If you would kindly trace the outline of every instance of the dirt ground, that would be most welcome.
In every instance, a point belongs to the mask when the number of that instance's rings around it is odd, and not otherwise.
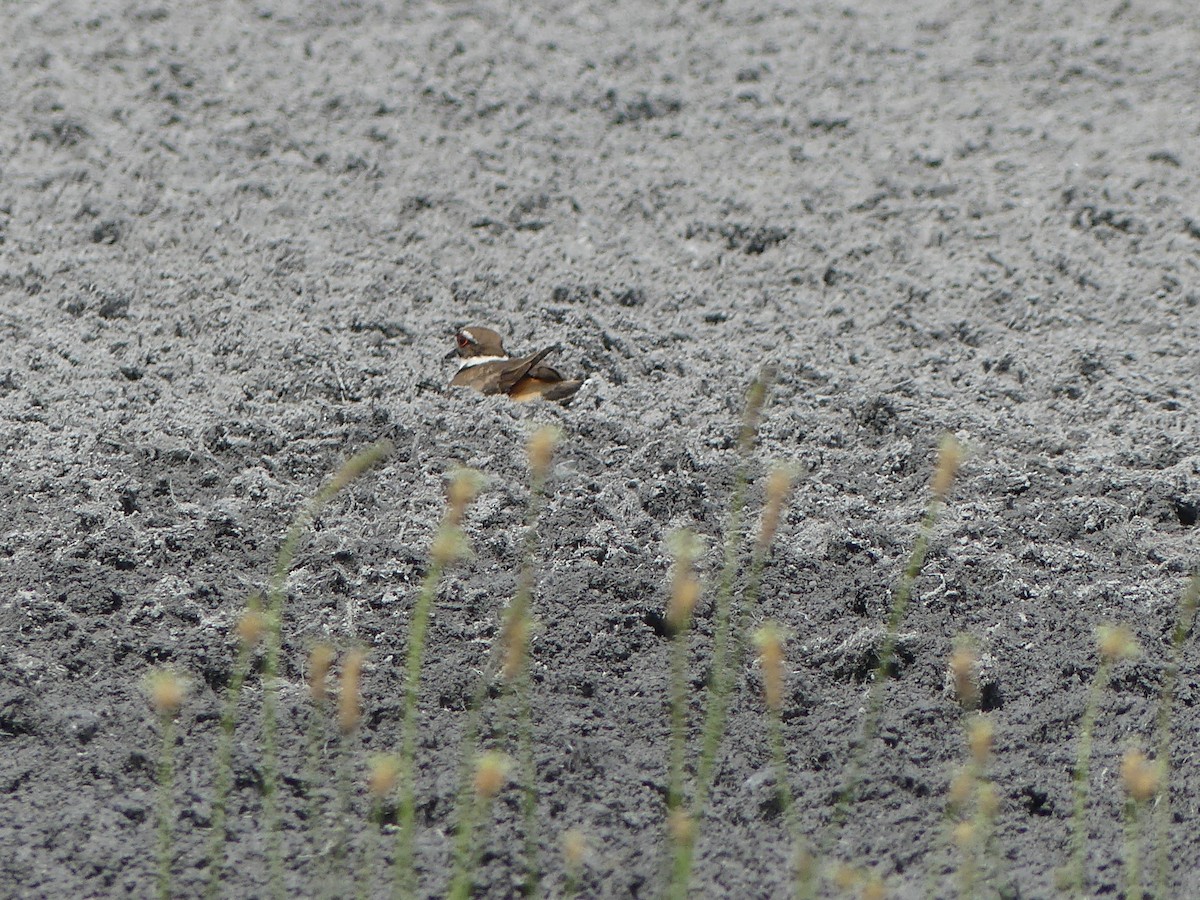
[[[174,666],[191,685],[178,725],[174,878],[182,897],[200,892],[210,823],[216,721],[235,657],[231,630],[251,592],[265,585],[287,523],[348,456],[386,436],[397,451],[320,515],[288,581],[281,729],[287,889],[295,897],[317,892],[312,831],[306,827],[304,654],[316,640],[370,648],[355,759],[397,747],[407,626],[451,469],[465,463],[489,476],[466,524],[474,555],[446,578],[433,618],[421,704],[417,854],[425,893],[440,897],[449,878],[464,710],[516,577],[528,491],[524,439],[542,422],[564,431],[541,525],[533,690],[545,893],[564,894],[559,837],[573,827],[587,836],[583,897],[654,897],[664,885],[669,643],[653,626],[666,601],[667,535],[689,525],[706,538],[705,575],[715,580],[736,459],[733,441],[745,389],[765,360],[780,368],[754,458],[753,510],[771,460],[807,468],[781,530],[754,620],[775,619],[788,631],[787,755],[803,833],[822,837],[863,719],[870,659],[924,509],[939,436],[953,432],[970,450],[902,627],[899,659],[857,803],[826,856],[882,876],[891,897],[952,896],[959,863],[947,836],[946,793],[965,752],[961,711],[945,690],[946,661],[959,634],[973,635],[987,663],[998,814],[986,896],[1049,897],[1068,852],[1078,728],[1097,667],[1093,628],[1126,621],[1143,649],[1101,697],[1092,765],[1088,893],[1125,896],[1120,755],[1151,744],[1179,595],[1196,563],[1200,220],[1195,9],[1181,0],[584,3],[155,2],[6,4],[0,124],[0,895],[25,898],[151,896],[155,882],[155,768],[161,734],[141,686],[152,667]],[[741,670],[695,872],[696,897],[786,897],[790,841],[776,805],[756,666]],[[588,380],[571,407],[512,404],[446,388],[454,327],[494,325],[518,352],[558,343],[552,364]],[[1200,897],[1197,650],[1184,647],[1172,746],[1171,896]],[[227,896],[266,893],[255,678],[238,732]],[[502,794],[481,866],[478,896],[512,897],[522,873],[517,791]],[[710,590],[699,610],[691,672],[698,718],[713,624]]]

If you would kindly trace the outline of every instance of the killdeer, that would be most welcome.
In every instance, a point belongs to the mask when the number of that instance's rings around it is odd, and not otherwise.
[[[455,334],[456,348],[446,358],[456,355],[461,358],[460,367],[450,382],[451,386],[468,386],[488,395],[502,393],[517,401],[525,401],[540,398],[562,402],[569,400],[581,386],[583,380],[567,380],[557,371],[540,361],[558,347],[550,347],[528,356],[513,358],[504,348],[501,336],[494,330],[483,327],[472,326],[460,330]]]

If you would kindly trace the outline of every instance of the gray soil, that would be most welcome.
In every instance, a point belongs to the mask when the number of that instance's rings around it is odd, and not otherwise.
[[[421,694],[417,854],[425,894],[446,890],[465,712],[516,577],[529,487],[524,440],[542,422],[564,431],[540,529],[532,692],[545,894],[564,893],[559,837],[573,827],[587,835],[583,896],[656,897],[664,885],[669,641],[661,631],[672,530],[690,525],[706,538],[705,577],[715,583],[737,456],[733,442],[745,390],[764,360],[780,368],[753,460],[752,511],[772,459],[807,468],[778,537],[754,620],[776,619],[789,633],[785,741],[802,832],[833,838],[825,858],[881,875],[891,896],[951,896],[959,863],[946,835],[946,791],[965,754],[962,711],[945,690],[946,661],[959,634],[973,634],[986,661],[999,809],[985,896],[1049,897],[1068,853],[1078,732],[1096,667],[1095,626],[1127,621],[1143,648],[1099,700],[1089,818],[1089,894],[1125,895],[1120,757],[1132,745],[1150,750],[1179,596],[1196,561],[1200,220],[1195,7],[1182,0],[600,3],[65,2],[5,5],[0,116],[0,895],[16,897],[148,896],[155,890],[155,767],[162,734],[141,685],[151,668],[172,666],[190,681],[176,748],[174,879],[185,897],[203,886],[218,717],[236,653],[231,631],[250,594],[267,583],[282,536],[304,501],[351,455],[384,436],[397,450],[318,517],[288,580],[281,707],[283,839],[288,894],[313,895],[329,862],[307,819],[305,654],[316,640],[369,648],[363,726],[352,742],[355,823],[364,815],[363,760],[398,746],[407,627],[452,468],[465,463],[490,479],[466,521],[473,555],[445,579],[434,615]],[[775,799],[757,666],[741,666],[695,871],[697,897],[785,897],[790,841]],[[901,629],[900,651],[855,807],[841,830],[827,829],[856,736],[893,590],[916,538],[940,435],[950,431],[970,449]],[[472,323],[496,326],[518,352],[558,343],[551,364],[588,380],[572,406],[520,405],[446,388],[453,328]],[[1170,896],[1200,897],[1197,652],[1185,644],[1171,750]],[[266,894],[258,677],[250,678],[237,736],[227,896]],[[501,794],[479,871],[478,896],[512,897],[523,870],[518,789]],[[710,588],[692,634],[693,736],[697,733],[714,623]],[[378,894],[394,842],[387,824],[373,873]],[[316,796],[336,834],[336,776]],[[354,823],[350,860],[369,851],[374,833]]]

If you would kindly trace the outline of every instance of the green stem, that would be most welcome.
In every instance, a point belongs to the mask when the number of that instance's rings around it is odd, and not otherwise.
[[[520,637],[523,666],[512,688],[517,709],[518,754],[523,784],[522,807],[525,836],[526,877],[524,895],[535,900],[540,896],[540,867],[538,855],[539,840],[537,817],[537,776],[532,717],[529,634],[531,625],[531,612],[536,576],[537,533],[536,523],[540,513],[544,479],[535,477],[531,485],[528,521],[524,544],[521,581],[509,618],[509,623],[525,621]]]
[[[1137,900],[1143,896],[1141,884],[1140,857],[1141,834],[1139,805],[1132,797],[1126,800],[1125,814],[1126,822],[1125,838],[1126,846],[1126,899],[1131,900]]]
[[[1108,684],[1111,673],[1111,663],[1102,661],[1093,680],[1080,729],[1080,740],[1074,776],[1074,796],[1073,827],[1071,843],[1071,865],[1068,886],[1078,895],[1082,896],[1084,891],[1087,834],[1086,809],[1089,792],[1089,771],[1095,725],[1101,694]]]
[[[244,642],[239,642],[238,655],[227,691],[226,701],[220,724],[216,758],[215,793],[212,810],[211,836],[208,857],[209,871],[205,897],[214,900],[219,897],[224,865],[225,844],[227,839],[227,809],[232,786],[232,749],[236,723],[236,714],[241,692],[250,667],[252,648]]]
[[[673,896],[685,896],[689,886],[695,848],[712,784],[717,756],[725,729],[731,678],[731,643],[733,639],[733,588],[737,570],[738,551],[742,542],[743,522],[750,456],[769,387],[774,378],[774,368],[765,366],[749,389],[737,446],[739,458],[730,504],[730,511],[725,535],[722,571],[716,601],[716,628],[714,636],[711,674],[707,696],[707,706],[696,778],[692,820],[687,837],[676,850],[672,886]]]
[[[353,812],[351,761],[352,750],[351,746],[352,736],[344,733],[339,742],[337,753],[337,771],[339,820],[333,860],[328,868],[331,873],[340,868],[345,879],[342,883],[352,885],[355,881],[352,862],[350,827],[350,823]]]
[[[312,835],[314,879],[319,885],[322,896],[328,896],[332,886],[332,874],[329,869],[327,838],[325,831],[323,809],[320,794],[320,774],[322,767],[322,753],[324,722],[320,703],[313,701],[309,721],[307,774],[305,781],[308,792],[308,819]]]
[[[283,614],[286,595],[285,583],[301,539],[320,511],[340,490],[389,455],[393,447],[389,441],[380,441],[348,460],[331,481],[317,492],[293,522],[280,549],[267,594],[266,626],[262,705],[263,727],[263,800],[270,887],[270,894],[278,900],[284,900],[283,862],[281,828],[277,797],[279,777],[278,768],[278,676],[282,639],[281,635]]]
[[[778,709],[771,709],[769,713],[769,739],[777,786],[777,793],[782,816],[793,845],[793,867],[798,864],[804,853],[799,821],[790,784],[784,741],[782,716]],[[807,888],[807,872],[794,871],[796,897],[803,897]]]
[[[687,728],[687,697],[688,623],[684,622],[676,631],[672,640],[671,663],[670,745],[668,794],[668,828],[672,829],[676,826],[675,817],[684,810],[684,775]],[[691,846],[686,837],[671,831],[669,836],[673,845],[670,897],[675,898],[687,897],[687,879],[690,869]]]
[[[741,538],[747,476],[743,465],[737,473],[725,543],[723,568],[716,601],[716,628],[713,647],[712,667],[700,757],[698,764],[694,807],[698,825],[706,807],[717,755],[724,730],[730,684],[729,648],[732,630],[732,606],[733,584],[737,569],[737,553]]]
[[[158,813],[159,838],[158,843],[158,893],[161,900],[168,900],[171,896],[171,872],[173,857],[173,828],[174,810],[173,797],[175,729],[173,712],[165,711],[159,715],[163,734],[163,742],[158,771],[159,792]]]
[[[367,845],[364,850],[365,863],[360,881],[360,900],[368,900],[372,895],[372,884],[375,872],[379,863],[379,846],[383,832],[384,810],[382,798],[374,797],[369,818],[370,827],[367,831]]]
[[[488,662],[481,671],[471,703],[463,744],[462,780],[457,805],[456,865],[449,896],[468,896],[473,879],[478,856],[472,851],[479,799],[471,792],[472,766],[478,755],[478,743],[487,691],[500,665],[505,647],[504,637],[511,637],[517,628],[524,628],[520,650],[523,659],[521,676],[527,676],[529,663],[528,634],[535,582],[537,539],[536,525],[542,504],[545,475],[535,471],[531,483],[526,529],[522,546],[521,567],[517,589],[502,618],[501,639],[493,645]],[[519,753],[524,792],[522,807],[525,835],[526,879],[525,896],[536,897],[540,892],[540,869],[538,854],[536,764],[533,752],[533,728],[530,695],[530,683],[527,677],[519,677],[514,688],[502,684],[502,692],[513,689],[517,723]]]
[[[448,895],[451,900],[469,900],[473,889],[476,871],[482,854],[482,846],[477,846],[477,837],[478,823],[491,808],[491,800],[475,794],[468,806],[468,816],[464,827],[460,827],[456,843],[456,863],[454,877]]]
[[[1157,900],[1167,900],[1170,871],[1170,824],[1171,718],[1174,694],[1178,680],[1183,645],[1191,632],[1200,599],[1200,571],[1191,578],[1180,600],[1179,615],[1172,637],[1169,661],[1165,671],[1157,718],[1157,761],[1160,767],[1160,792],[1154,813],[1156,845],[1155,867],[1156,871],[1155,882]]]
[[[427,573],[415,606],[409,636],[405,688],[405,707],[399,777],[400,800],[398,843],[394,869],[396,892],[399,897],[408,898],[415,896],[416,880],[414,851],[415,827],[415,763],[419,685],[429,619],[444,567],[436,561]]]
[[[530,675],[527,663],[520,677],[516,690],[516,697],[519,707],[518,741],[522,776],[522,806],[525,829],[525,849],[527,872],[524,895],[535,900],[540,896],[540,875],[538,853],[539,840],[537,818],[538,789],[530,694]],[[528,646],[523,652],[528,656]]]
[[[893,597],[893,603],[868,698],[860,739],[854,749],[847,768],[846,781],[837,801],[830,825],[835,828],[844,824],[856,795],[866,755],[877,730],[881,715],[886,684],[895,655],[899,631],[912,595],[916,579],[922,571],[936,522],[943,502],[935,497],[928,506],[912,552]],[[831,829],[827,829],[821,850],[826,850],[832,836]]]

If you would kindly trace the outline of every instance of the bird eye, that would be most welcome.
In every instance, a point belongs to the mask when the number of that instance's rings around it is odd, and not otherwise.
[[[464,348],[469,345],[470,341],[463,332],[458,332],[456,335],[456,342],[459,347]]]

